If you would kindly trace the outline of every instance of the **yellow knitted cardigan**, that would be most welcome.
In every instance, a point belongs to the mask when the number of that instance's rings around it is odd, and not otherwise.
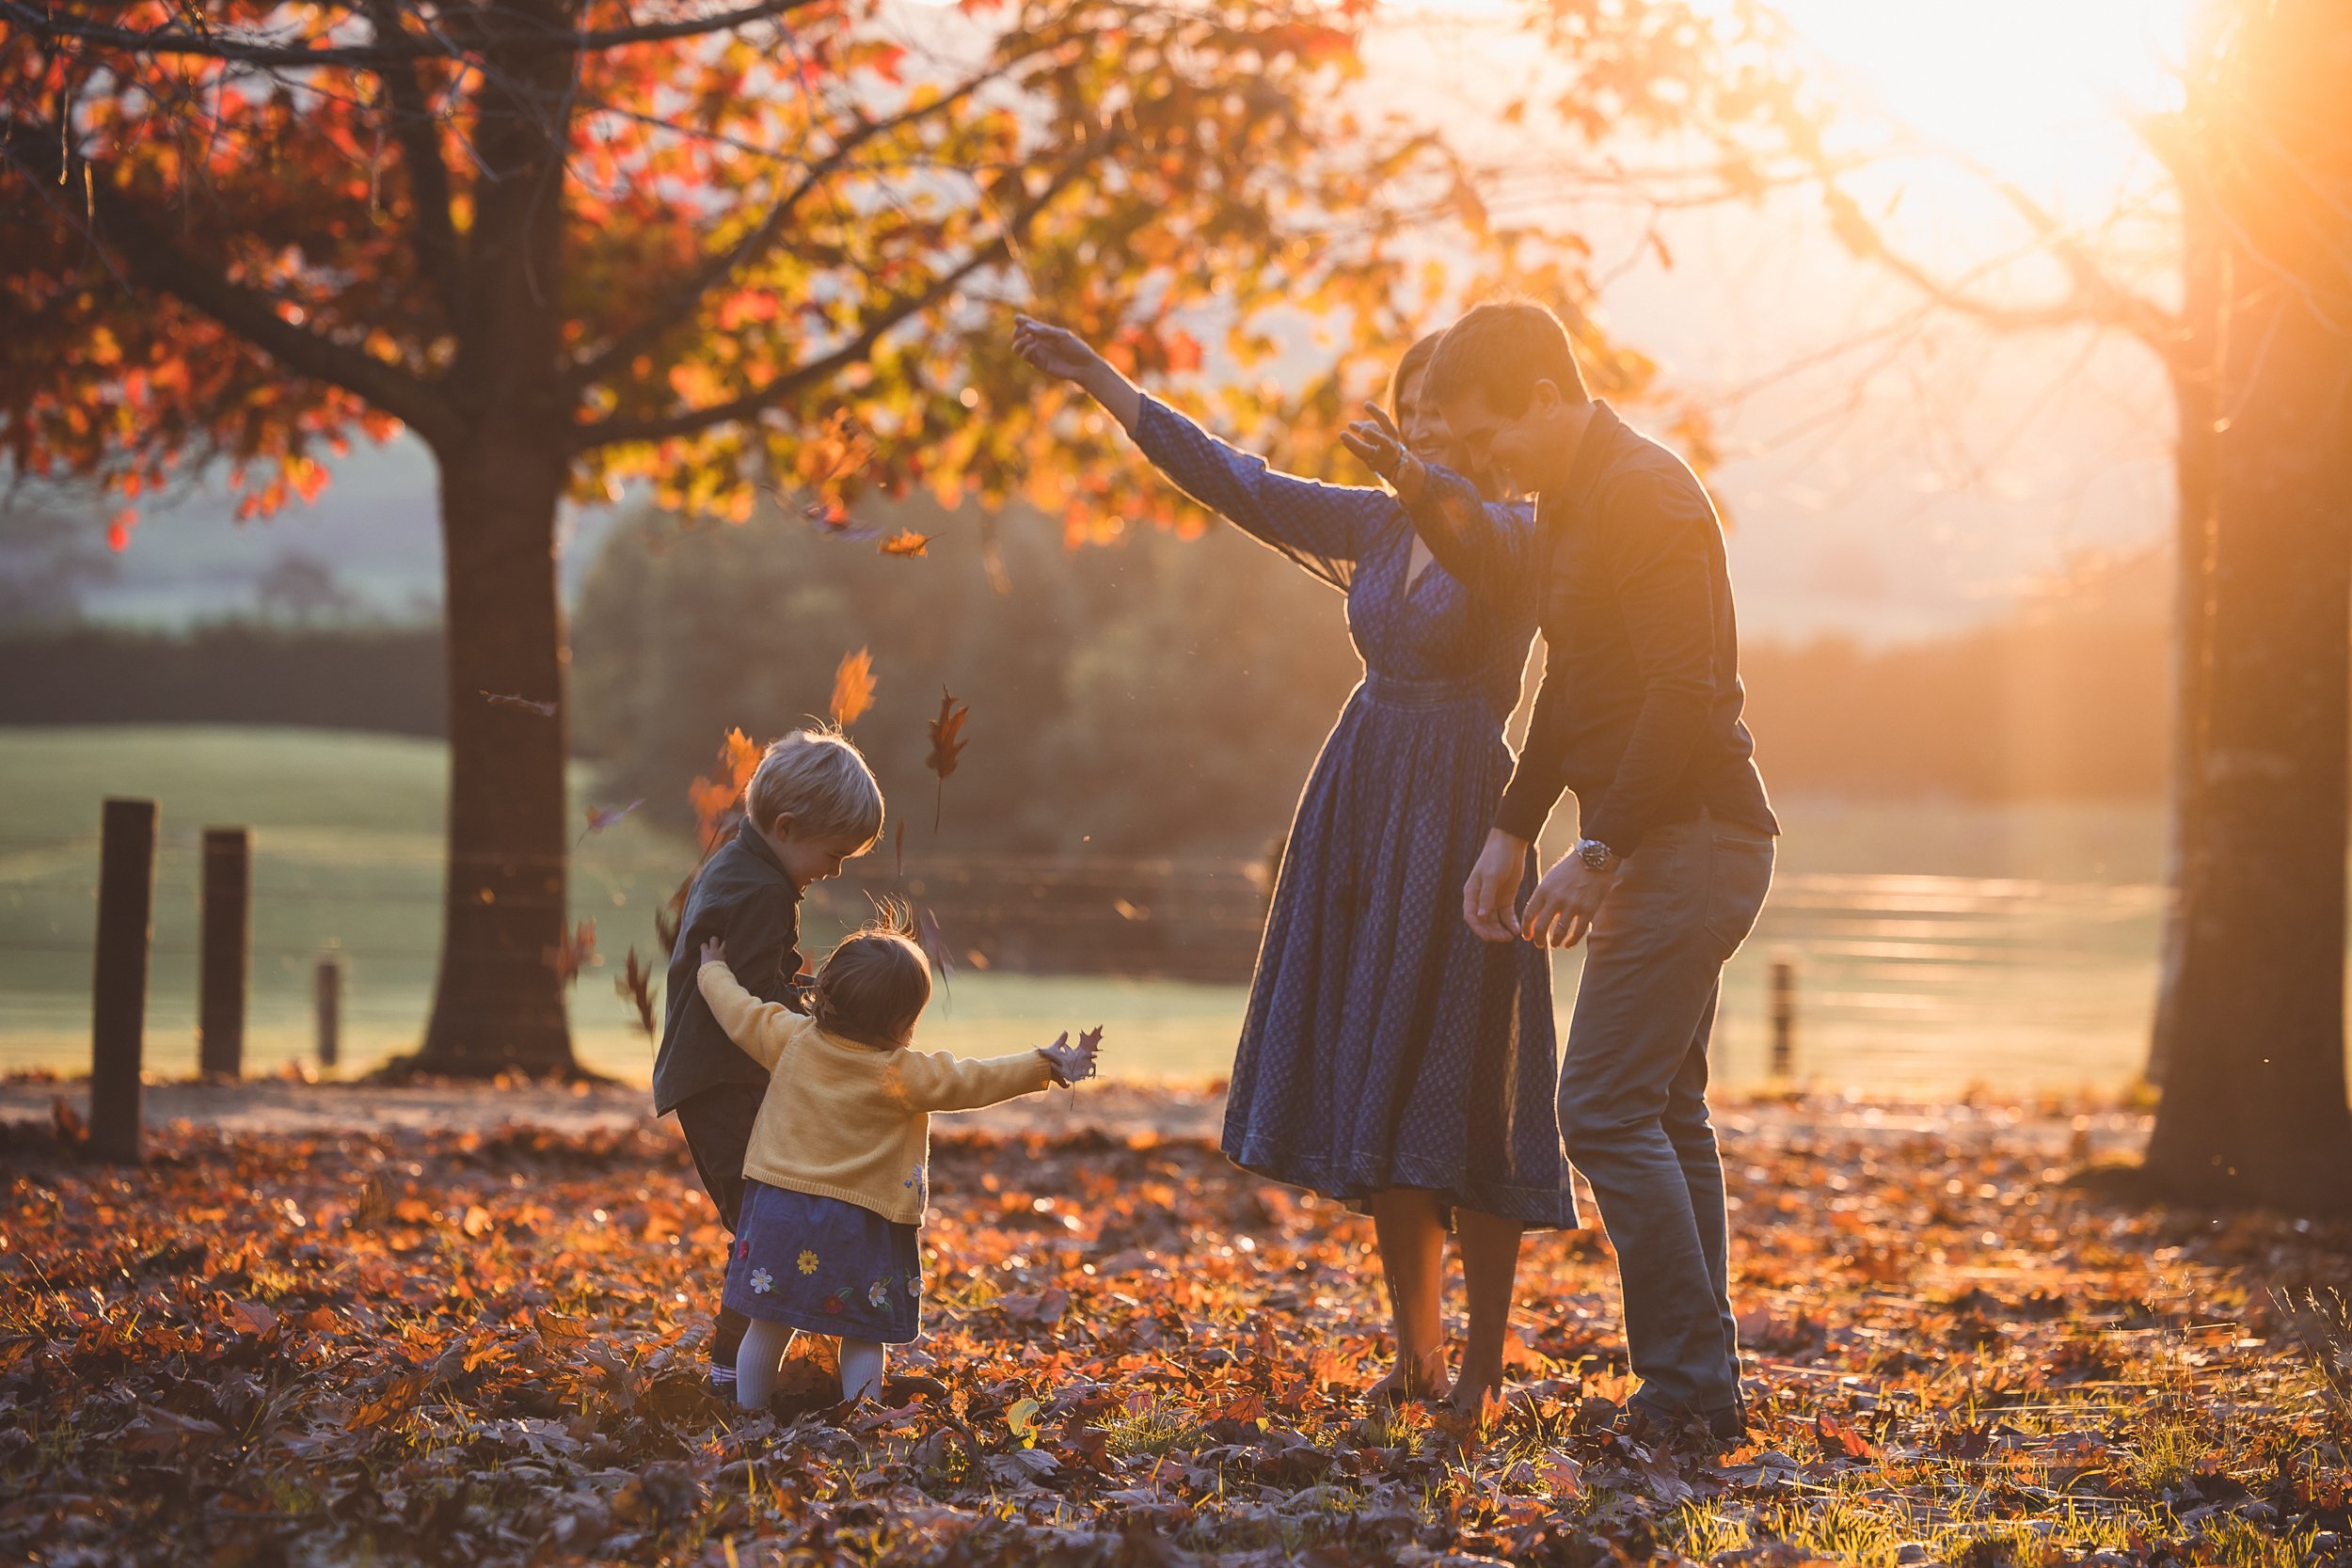
[[[767,1066],[771,1075],[749,1143],[743,1174],[767,1185],[853,1202],[895,1223],[921,1224],[926,1199],[930,1112],[977,1108],[1043,1089],[1054,1081],[1048,1062],[1039,1050],[992,1059],[969,1059],[907,1048],[882,1049],[840,1038],[780,1004],[762,1002],[744,990],[723,960],[700,968],[698,985],[722,1028],[739,1048]]]

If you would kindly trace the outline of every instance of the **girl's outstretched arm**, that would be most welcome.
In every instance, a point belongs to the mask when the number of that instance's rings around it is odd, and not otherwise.
[[[781,1003],[762,1001],[744,989],[728,965],[721,943],[714,939],[704,942],[697,983],[717,1022],[736,1045],[772,1071],[792,1032],[807,1021],[799,1013]]]

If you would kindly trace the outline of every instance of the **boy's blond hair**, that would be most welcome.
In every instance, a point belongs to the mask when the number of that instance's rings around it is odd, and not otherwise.
[[[771,832],[778,816],[790,816],[793,834],[868,848],[882,837],[885,804],[876,778],[857,747],[836,729],[825,726],[794,731],[772,742],[766,750],[744,794],[745,808],[755,827]]]

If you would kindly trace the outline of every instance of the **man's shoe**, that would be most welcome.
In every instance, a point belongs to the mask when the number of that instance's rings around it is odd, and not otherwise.
[[[1661,1433],[1672,1434],[1701,1425],[1712,1439],[1726,1446],[1736,1445],[1746,1437],[1747,1426],[1743,1402],[1711,1411],[1669,1411],[1637,1394],[1628,1401],[1626,1408],[1630,1413],[1637,1413]]]

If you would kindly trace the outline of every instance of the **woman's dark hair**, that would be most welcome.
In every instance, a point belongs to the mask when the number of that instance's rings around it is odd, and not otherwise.
[[[1512,420],[1526,412],[1537,382],[1550,380],[1569,404],[1587,402],[1589,395],[1565,329],[1552,310],[1531,300],[1507,300],[1478,305],[1447,330],[1428,370],[1427,394],[1448,402],[1477,392],[1496,413]]]
[[[866,1044],[883,1047],[905,1046],[932,992],[927,958],[913,938],[911,922],[903,907],[886,904],[877,921],[849,936],[834,947],[818,973],[811,1003],[811,1016],[826,1031]]]
[[[1385,401],[1390,417],[1401,426],[1404,422],[1403,397],[1408,385],[1425,371],[1436,354],[1444,336],[1441,331],[1425,335],[1413,343],[1394,366],[1387,387]]]

